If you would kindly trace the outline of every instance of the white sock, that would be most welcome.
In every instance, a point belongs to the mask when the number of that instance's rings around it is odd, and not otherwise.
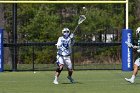
[[[58,79],[58,77],[56,75],[55,78],[56,82]]]
[[[130,78],[134,80],[135,79],[135,75],[131,75],[133,76]]]

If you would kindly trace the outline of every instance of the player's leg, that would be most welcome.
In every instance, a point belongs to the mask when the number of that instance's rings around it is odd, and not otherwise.
[[[138,65],[136,64],[134,64],[134,68],[133,73],[134,77],[137,75],[138,71]]]
[[[68,75],[67,77],[71,83],[74,83],[74,81],[72,77],[73,72],[71,60],[69,55],[67,58],[66,56],[64,60],[65,60],[66,67],[67,65]]]
[[[126,78],[124,79],[127,81],[131,83],[134,83],[135,82],[135,78],[138,72],[138,68],[140,65],[139,59],[140,61],[139,57],[135,62],[134,64],[134,68],[132,76],[130,79]]]
[[[71,83],[74,83],[74,79],[72,78],[73,70],[72,69],[68,69],[68,76],[67,77]]]
[[[60,74],[63,69],[63,64],[60,64],[56,70],[55,76],[58,77],[59,77]]]
[[[73,71],[73,70],[68,68],[68,76],[71,77],[72,77]]]
[[[63,58],[59,56],[57,56],[57,62],[58,68],[56,70],[55,74],[55,78],[53,82],[54,84],[58,84],[58,79],[60,74],[63,69],[64,63],[63,62]]]

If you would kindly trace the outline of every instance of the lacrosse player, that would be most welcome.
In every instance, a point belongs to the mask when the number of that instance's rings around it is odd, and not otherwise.
[[[72,84],[74,81],[72,78],[73,68],[72,70],[72,65],[70,57],[72,51],[71,47],[73,46],[74,42],[73,37],[74,39],[74,34],[70,33],[70,30],[68,28],[64,28],[62,31],[62,35],[64,35],[60,37],[59,36],[58,41],[56,45],[58,50],[57,53],[57,59],[56,64],[57,62],[58,68],[56,70],[55,74],[55,78],[53,82],[54,84],[58,84],[58,78],[60,74],[63,69],[64,65],[66,67],[68,71],[68,75],[67,77]]]
[[[134,69],[132,75],[132,77],[128,79],[129,78],[125,78],[125,80],[131,83],[134,83],[135,82],[135,78],[138,72],[138,68],[140,65],[140,57],[138,57],[135,61],[134,65]],[[136,35],[138,36],[138,46],[134,45],[130,43],[127,43],[128,47],[132,48],[137,49],[137,52],[140,53],[140,27],[138,27],[136,31]]]

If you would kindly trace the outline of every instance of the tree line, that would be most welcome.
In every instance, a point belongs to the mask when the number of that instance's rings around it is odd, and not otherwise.
[[[88,18],[78,27],[78,29],[75,34],[75,38],[76,42],[87,42],[85,43],[104,42],[105,44],[104,38],[107,39],[107,34],[111,34],[114,36],[111,42],[121,42],[121,31],[124,27],[125,23],[125,5],[123,4],[17,4],[17,42],[19,43],[42,42],[57,42],[58,37],[62,35],[61,32],[64,27],[68,27],[71,31],[72,32],[75,28],[77,24],[80,15],[84,15]],[[76,62],[80,64],[80,62],[85,62],[85,61],[93,63],[98,61],[100,63],[106,63],[114,61],[115,62],[119,63],[121,59],[121,47],[119,46],[112,47],[88,46],[85,47],[81,46],[76,46],[74,49],[74,58]],[[4,42],[7,43],[13,43],[12,20],[12,4],[0,4],[0,12],[1,10],[0,19],[2,20],[0,26],[4,27]],[[53,63],[57,60],[55,59],[56,53],[56,47],[54,46],[35,46],[35,50],[34,59],[36,63],[47,63],[45,64]],[[140,17],[139,15],[140,11],[140,7],[137,2],[140,2],[139,0],[132,0],[130,1],[129,2],[129,28],[130,28],[134,30],[140,25],[139,19],[140,21]],[[22,46],[23,47],[18,47],[18,63],[31,63],[31,61],[33,49],[32,47],[28,47]],[[4,56],[10,55],[11,57],[12,53],[11,52],[12,48],[5,48],[6,55]],[[7,60],[7,57],[5,57],[6,63],[10,62],[11,58]],[[135,30],[134,32],[134,39],[135,37]],[[80,51],[83,50],[83,52]]]

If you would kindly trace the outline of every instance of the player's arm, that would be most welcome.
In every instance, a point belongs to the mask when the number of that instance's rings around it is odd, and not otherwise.
[[[72,33],[70,34],[71,42],[71,46],[73,46],[75,42],[74,38],[74,34]]]
[[[137,49],[140,48],[139,46],[133,45],[133,48]]]
[[[129,48],[133,48],[136,49],[140,48],[140,46],[133,45],[133,44],[129,42],[125,42]]]
[[[61,45],[62,47],[61,37],[59,37],[57,43],[58,44],[55,44],[58,50],[59,48],[60,50]]]
[[[134,48],[134,45],[131,43],[126,41],[125,43],[126,43],[129,48]],[[135,47],[136,49],[136,46]]]

